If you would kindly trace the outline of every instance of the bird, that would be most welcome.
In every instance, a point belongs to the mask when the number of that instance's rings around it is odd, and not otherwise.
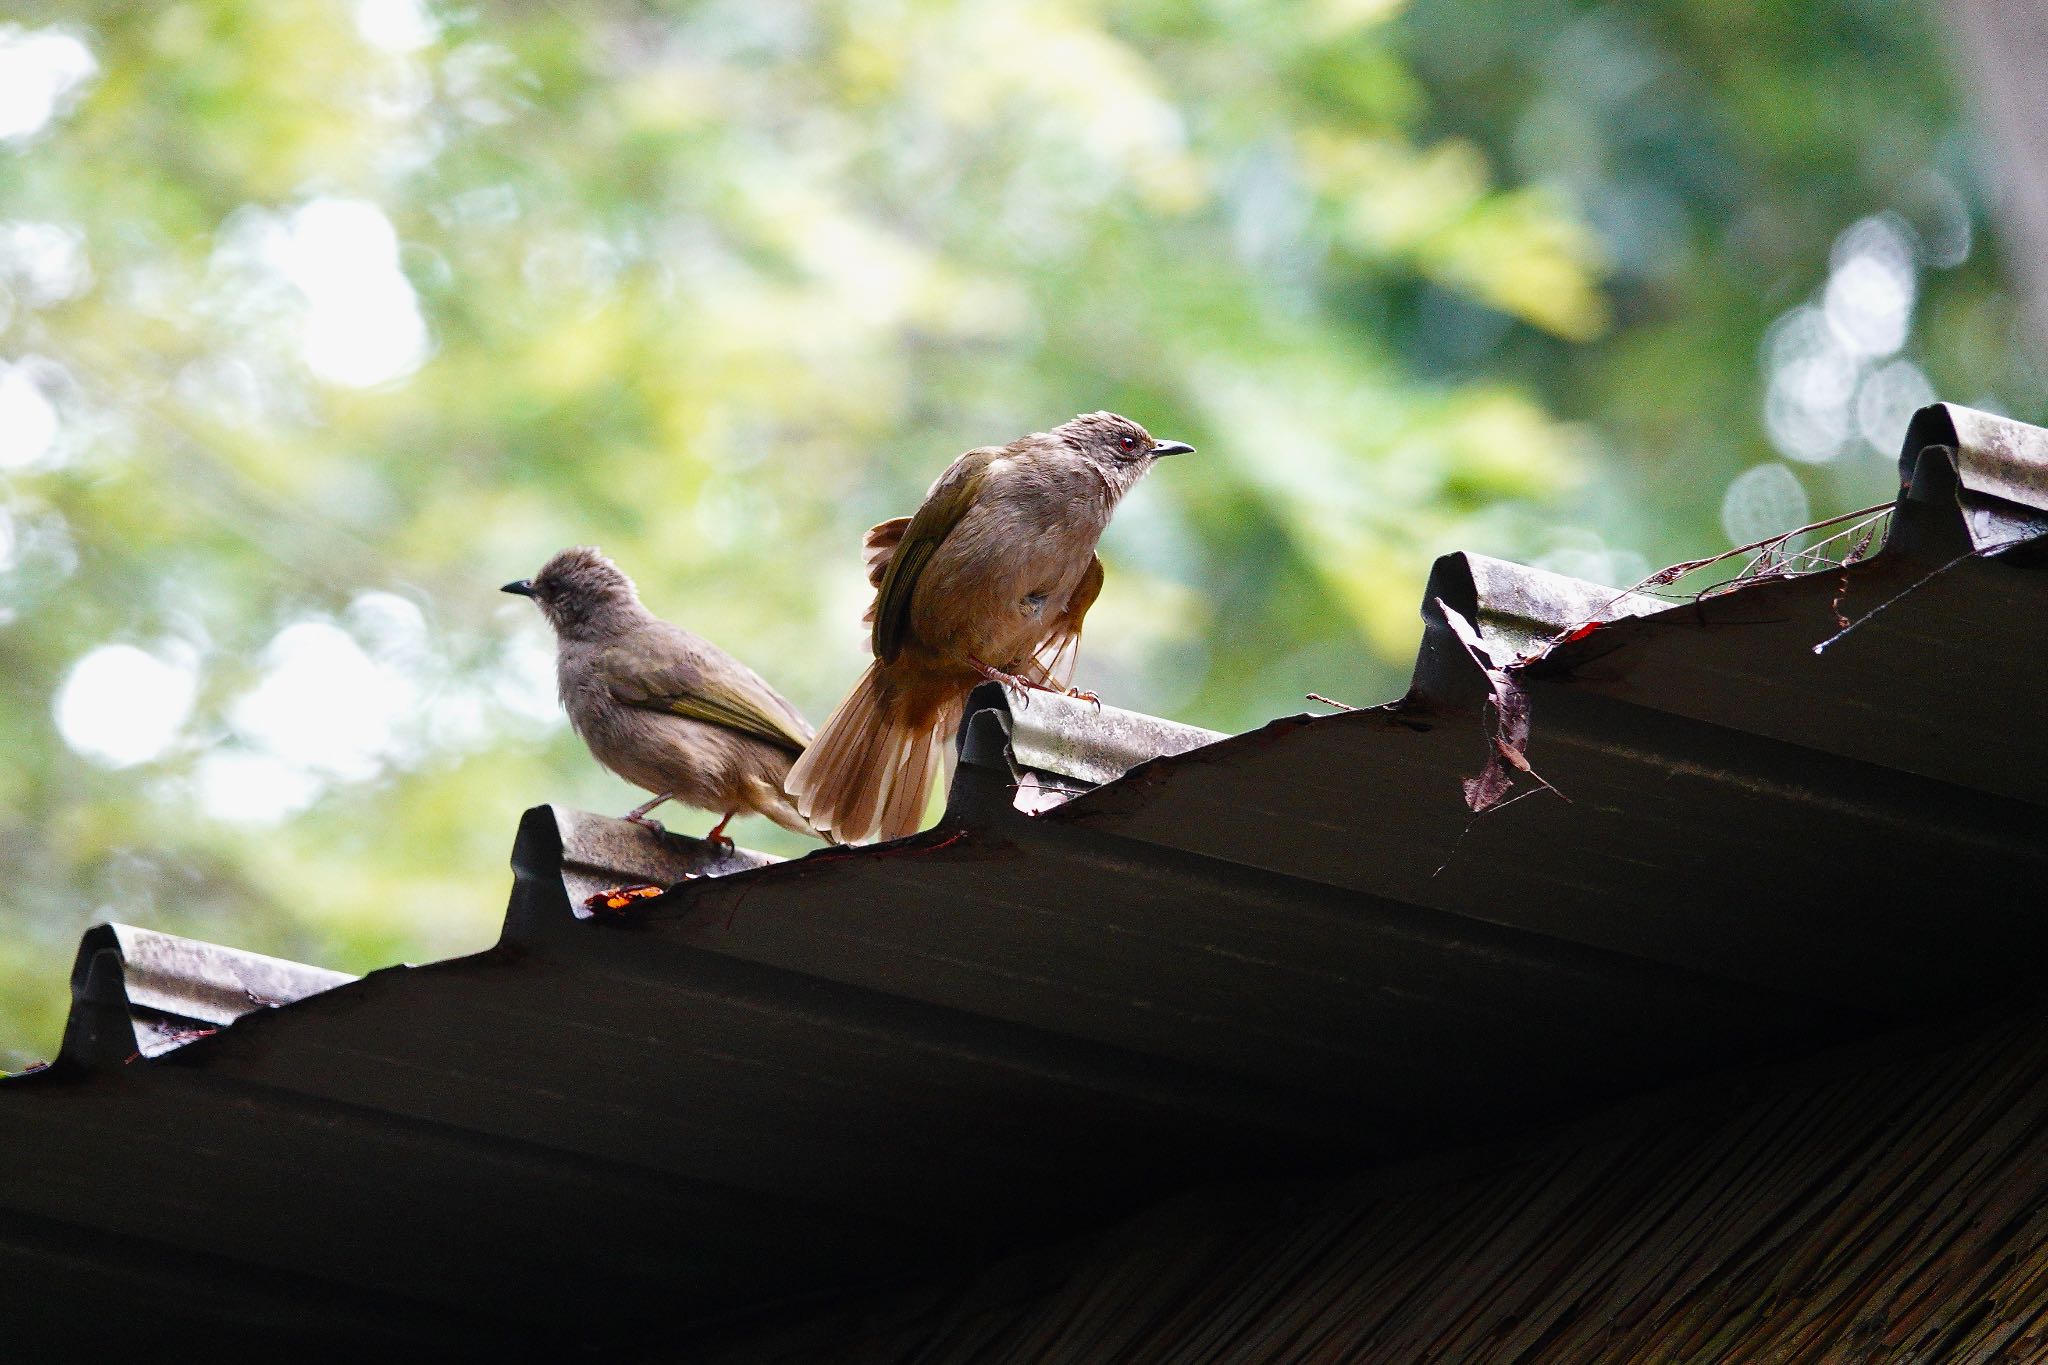
[[[721,815],[707,840],[730,847],[724,828],[742,810],[757,813],[798,834],[819,837],[782,789],[788,770],[810,743],[814,731],[797,709],[752,670],[710,642],[653,614],[642,604],[632,580],[596,548],[577,546],[556,553],[533,578],[504,584],[501,591],[533,599],[556,633],[558,693],[569,720],[599,764],[655,795],[623,818],[660,832],[648,814],[667,800]]]
[[[864,537],[865,561],[875,598],[867,616],[873,660],[791,771],[784,785],[802,815],[828,837],[844,844],[909,835],[919,826],[934,772],[961,718],[967,693],[983,679],[1025,689],[1066,690],[1086,614],[1103,586],[1103,570],[1095,548],[1119,501],[1160,458],[1194,450],[1184,442],[1156,440],[1137,422],[1110,412],[1094,412],[1004,445],[977,448],[957,457],[932,485],[916,514],[882,522]]]

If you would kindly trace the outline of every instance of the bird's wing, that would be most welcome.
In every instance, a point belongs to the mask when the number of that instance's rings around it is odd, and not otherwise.
[[[744,664],[684,631],[664,624],[664,628],[605,649],[594,664],[619,702],[718,725],[800,756],[814,733],[795,707]]]
[[[1099,594],[1104,583],[1104,571],[1099,556],[1092,555],[1082,578],[1069,598],[1065,609],[1053,623],[1049,634],[1034,654],[1027,676],[1049,687],[1063,690],[1071,685],[1085,615]]]
[[[871,587],[879,590],[903,536],[913,519],[909,517],[898,517],[883,522],[871,528],[864,539],[863,548],[864,563]],[[875,620],[880,594],[871,602],[862,623],[871,626]]]
[[[919,509],[902,530],[882,572],[874,606],[873,652],[883,662],[893,661],[901,651],[907,631],[912,598],[920,576],[940,545],[972,506],[994,463],[1006,453],[1004,447],[984,447],[963,454],[938,478]],[[885,523],[869,533],[871,546],[891,523]],[[871,558],[871,578],[875,569]]]
[[[864,562],[871,586],[879,588],[889,565],[912,521],[912,517],[896,517],[878,524],[870,529],[864,538],[863,551]]]

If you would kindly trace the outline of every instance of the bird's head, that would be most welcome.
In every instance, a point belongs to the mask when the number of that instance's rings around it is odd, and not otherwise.
[[[618,616],[637,614],[640,602],[632,581],[607,557],[593,547],[568,547],[552,557],[533,578],[505,584],[500,591],[532,598],[559,634],[570,635],[601,630]]]
[[[1160,457],[1193,452],[1193,447],[1183,442],[1155,440],[1141,425],[1117,414],[1101,411],[1076,417],[1054,429],[1051,433],[1094,464],[1120,494],[1134,484]]]

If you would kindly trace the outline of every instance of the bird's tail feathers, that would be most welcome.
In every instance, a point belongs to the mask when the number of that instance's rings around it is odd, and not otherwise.
[[[801,815],[793,801],[780,785],[768,780],[755,778],[749,780],[749,789],[753,798],[752,809],[790,832],[813,838],[829,838],[827,832],[816,828]]]
[[[784,785],[804,817],[836,841],[849,843],[908,836],[920,827],[935,771],[939,768],[960,719],[964,698],[955,694],[937,702],[896,687],[879,662],[870,665],[818,732],[817,737],[793,767]]]

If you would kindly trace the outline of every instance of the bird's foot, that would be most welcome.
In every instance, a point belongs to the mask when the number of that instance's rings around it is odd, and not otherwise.
[[[642,826],[659,835],[666,834],[665,828],[658,822],[648,818],[648,813],[666,801],[672,799],[672,793],[659,793],[622,817],[627,822]]]
[[[997,683],[1020,694],[1020,702],[1027,707],[1029,692],[1033,690],[1045,691],[1050,689],[1043,684],[1022,676],[1003,671],[970,656],[968,663],[985,680]]]
[[[632,884],[612,888],[584,898],[585,908],[595,914],[622,915],[641,907],[642,903],[663,895],[668,888],[653,884]]]
[[[649,821],[646,814],[665,800],[674,800],[675,792],[657,792],[652,800],[645,800],[625,813],[625,821],[631,825],[638,825],[643,829],[649,829],[658,835],[666,835],[666,829],[662,829],[662,821]]]
[[[1070,698],[1091,702],[1099,712],[1103,704],[1100,698],[1091,691],[1070,687],[1064,690],[1064,695]]]
[[[730,850],[736,848],[735,841],[724,833],[726,826],[738,812],[727,812],[721,819],[704,837],[704,841],[719,849]]]

